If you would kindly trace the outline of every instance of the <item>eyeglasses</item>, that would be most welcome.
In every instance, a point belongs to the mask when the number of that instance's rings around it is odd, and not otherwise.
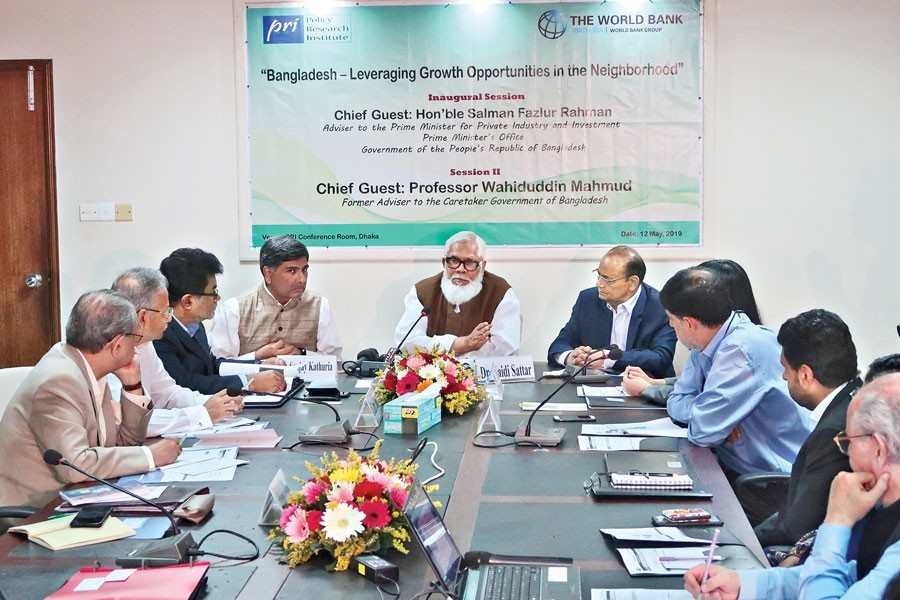
[[[188,295],[207,297],[219,297],[219,292],[217,288],[215,288],[209,292],[189,292]]]
[[[616,278],[609,278],[604,276],[600,274],[599,269],[595,269],[591,272],[595,274],[598,281],[608,285],[617,281],[628,278],[624,276]]]
[[[145,310],[157,313],[167,318],[171,318],[174,313],[173,308],[170,307],[164,311],[161,311],[153,308],[145,307],[144,310]]]
[[[124,333],[123,336],[133,337],[135,345],[138,345],[144,337],[143,334],[131,333]]]
[[[475,271],[480,267],[482,261],[478,261],[471,259],[461,260],[454,256],[450,256],[443,259],[443,264],[451,269],[457,269],[461,265],[463,265],[465,270],[470,272]]]
[[[851,436],[845,435],[846,431],[840,431],[838,435],[833,438],[833,439],[842,454],[848,455],[850,443],[853,439],[868,437],[870,437],[875,434],[870,433]]]

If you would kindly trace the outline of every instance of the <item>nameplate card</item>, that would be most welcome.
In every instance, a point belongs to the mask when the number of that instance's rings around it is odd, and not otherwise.
[[[317,354],[309,354],[305,355],[279,355],[278,358],[284,361],[288,365],[297,368],[297,375],[307,381],[326,380],[334,381],[337,377],[337,366],[336,357],[331,355]]]
[[[512,382],[535,381],[535,372],[533,358],[529,355],[516,355],[512,356],[485,357],[479,356],[474,359],[477,379],[488,381],[494,372],[503,383]]]

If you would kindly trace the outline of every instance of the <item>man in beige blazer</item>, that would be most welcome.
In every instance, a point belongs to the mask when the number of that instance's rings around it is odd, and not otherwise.
[[[56,449],[71,463],[102,478],[145,472],[173,462],[181,450],[174,440],[163,440],[149,446],[143,446],[152,403],[141,388],[139,362],[134,348],[142,338],[134,306],[119,293],[107,289],[83,294],[73,309],[66,328],[67,343],[58,343],[45,354],[15,393],[0,421],[0,505],[29,505],[38,507],[48,503],[66,484],[87,480],[84,476],[69,467],[48,465],[42,460],[46,449]],[[112,402],[105,378],[111,373],[118,376],[127,392],[119,404]]]

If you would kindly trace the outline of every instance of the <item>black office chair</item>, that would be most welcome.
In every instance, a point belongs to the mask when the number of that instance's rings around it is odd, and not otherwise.
[[[25,506],[0,506],[0,518],[26,518],[32,515],[37,510],[35,507]]]
[[[759,472],[739,476],[733,483],[733,487],[735,494],[742,505],[752,526],[755,526],[776,512],[786,501],[788,494],[790,474],[781,472]]]

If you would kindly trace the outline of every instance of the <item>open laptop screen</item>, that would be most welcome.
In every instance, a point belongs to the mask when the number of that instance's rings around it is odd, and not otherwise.
[[[415,536],[422,547],[430,564],[446,590],[458,590],[459,579],[461,571],[462,557],[440,515],[428,497],[421,483],[417,481],[412,484],[404,510],[405,515]]]

